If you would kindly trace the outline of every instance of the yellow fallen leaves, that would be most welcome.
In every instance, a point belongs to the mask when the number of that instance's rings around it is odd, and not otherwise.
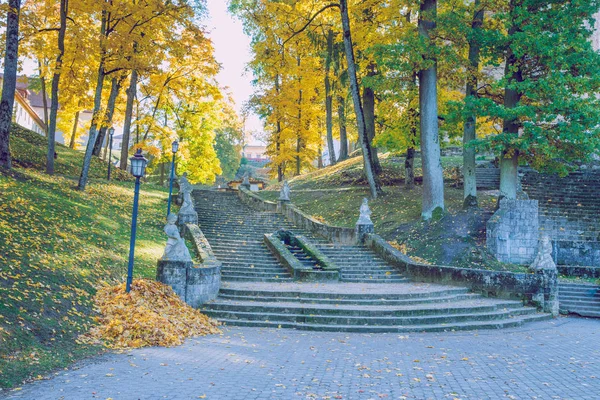
[[[389,241],[388,243],[393,247],[400,251],[402,253],[408,256],[410,250],[406,244],[404,243],[399,243],[395,240],[393,241]],[[414,255],[410,255],[409,257],[415,261],[422,264],[429,265],[431,264],[426,260],[420,257]]]
[[[173,291],[169,286],[150,280],[141,279],[133,281],[129,295],[125,290],[125,284],[100,289],[95,297],[95,304],[100,316],[96,318],[98,325],[92,328],[89,333],[79,338],[80,343],[102,343],[107,347],[120,349],[150,346],[163,346],[167,347],[179,345],[188,337],[220,333],[217,322],[211,319],[184,303]]]

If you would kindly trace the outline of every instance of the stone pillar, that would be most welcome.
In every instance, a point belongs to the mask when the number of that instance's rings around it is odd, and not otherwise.
[[[355,231],[356,237],[359,242],[363,242],[366,233],[374,233],[374,225],[370,218],[371,211],[368,205],[368,199],[364,198],[362,204],[360,208],[360,216],[355,226]]]
[[[537,251],[539,235],[538,204],[538,200],[514,200],[505,198],[501,200],[500,207],[487,223],[487,233],[486,244],[489,251],[494,254],[499,261],[507,263],[524,264],[530,264],[534,259]]]
[[[175,261],[159,259],[157,265],[157,275],[156,280],[165,284],[169,285],[180,298],[185,301],[186,297],[187,277],[187,270],[194,265],[192,261]]]

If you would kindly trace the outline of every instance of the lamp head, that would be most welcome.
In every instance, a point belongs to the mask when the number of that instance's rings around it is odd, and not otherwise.
[[[131,166],[131,174],[137,178],[141,178],[145,175],[145,171],[148,160],[142,155],[142,151],[139,147],[134,156],[130,158]]]
[[[177,153],[179,146],[179,142],[176,140],[172,142],[172,151],[174,154]]]

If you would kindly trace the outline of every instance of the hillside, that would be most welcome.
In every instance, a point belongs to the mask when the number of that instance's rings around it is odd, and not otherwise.
[[[11,387],[28,378],[36,377],[101,349],[78,345],[75,341],[78,335],[86,330],[93,321],[92,296],[100,285],[122,280],[126,274],[133,193],[132,177],[118,169],[113,176],[121,181],[104,181],[107,164],[95,158],[90,171],[91,179],[86,193],[75,190],[83,153],[57,145],[56,176],[51,177],[42,173],[45,163],[45,138],[21,128],[15,128],[11,137],[11,145],[15,167],[11,173],[0,173],[0,354],[0,387]],[[143,183],[141,192],[136,253],[135,276],[153,277],[157,258],[161,255],[164,244],[163,225],[166,193],[163,188]]]
[[[381,176],[385,195],[369,202],[376,232],[411,256],[423,261],[435,264],[502,270],[521,270],[521,267],[498,263],[485,249],[485,223],[492,214],[496,203],[495,192],[479,192],[479,211],[462,210],[463,191],[459,181],[459,170],[462,160],[460,156],[442,157],[446,185],[445,190],[446,215],[438,221],[424,222],[420,221],[422,189],[419,183],[412,190],[404,186],[404,158],[383,154],[381,158],[383,170]],[[334,225],[353,227],[359,215],[359,209],[362,199],[370,197],[368,187],[362,175],[362,158],[355,157],[335,165],[315,171],[290,179],[291,199],[296,206],[318,219]],[[275,200],[279,197],[280,184],[274,184],[258,194],[267,200]],[[420,158],[415,159],[415,175],[418,183],[421,177]]]

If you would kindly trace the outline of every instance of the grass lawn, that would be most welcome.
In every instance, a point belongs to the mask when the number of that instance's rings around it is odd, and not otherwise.
[[[12,173],[0,174],[0,387],[14,387],[29,378],[35,378],[54,369],[63,367],[84,356],[96,353],[102,349],[77,344],[75,340],[79,334],[85,332],[93,321],[92,297],[100,285],[122,281],[126,275],[134,184],[130,176],[118,170],[113,176],[126,181],[107,181],[98,178],[105,176],[107,165],[98,159],[92,164],[90,182],[85,193],[75,190],[83,153],[57,145],[57,175],[50,177],[41,172],[45,164],[45,138],[21,129],[10,141],[16,165]],[[163,253],[165,238],[162,232],[167,193],[165,189],[154,185],[143,184],[141,189],[135,264],[135,277],[154,277],[156,261]]]

